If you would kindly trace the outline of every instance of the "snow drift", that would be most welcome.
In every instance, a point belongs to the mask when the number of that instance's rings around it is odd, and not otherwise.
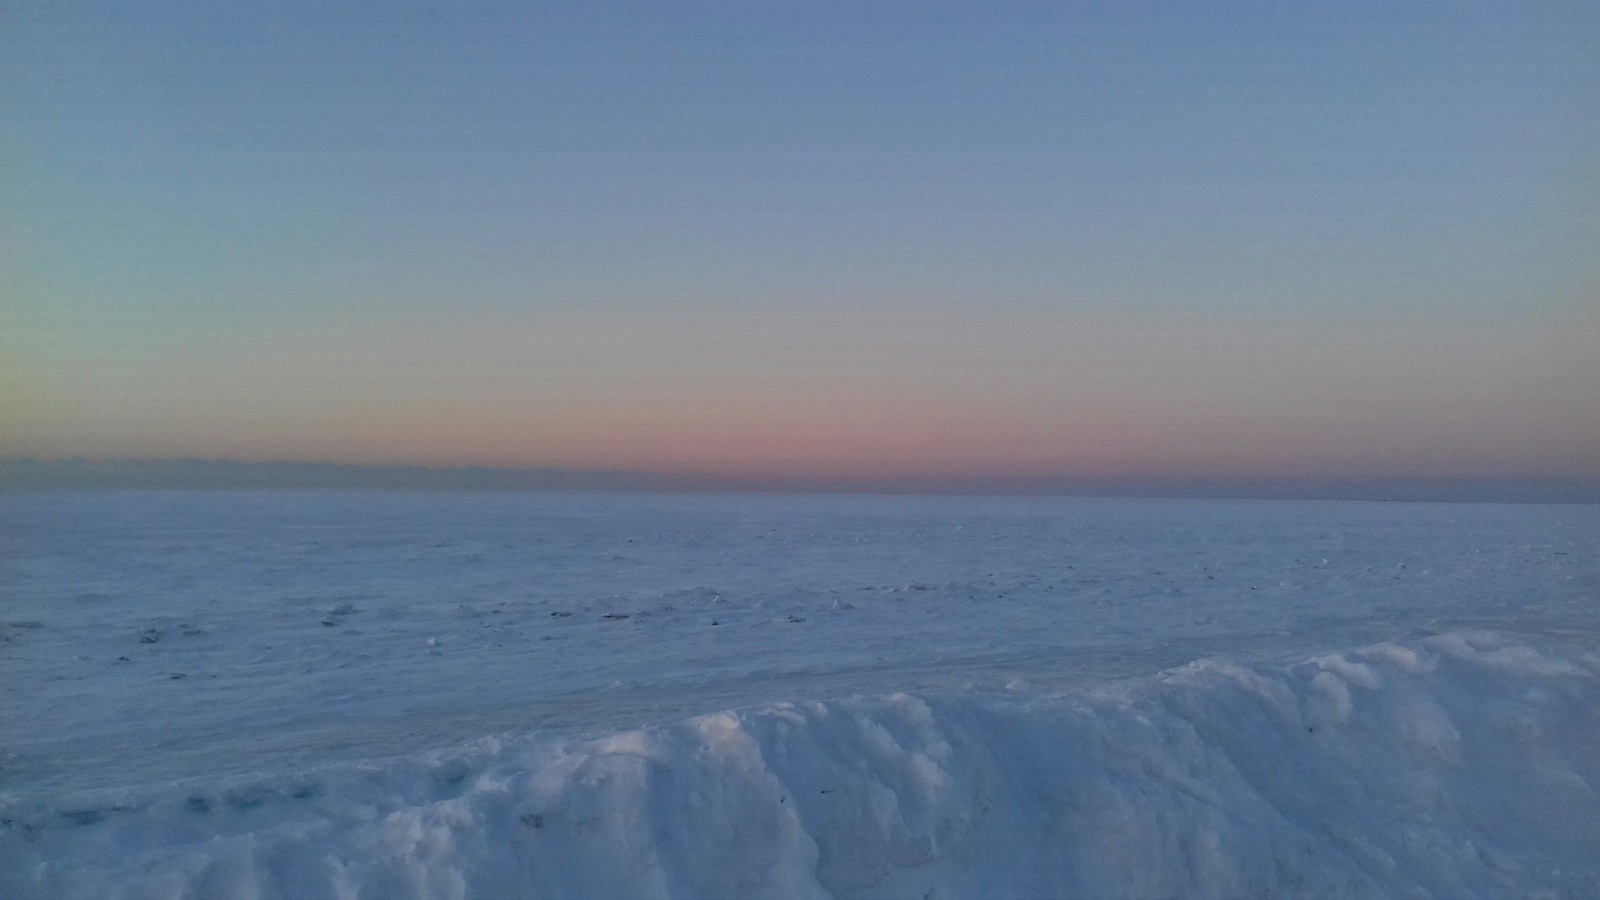
[[[1600,873],[1600,660],[1592,644],[1555,636],[1527,639],[1461,632],[1269,666],[1206,660],[1145,678],[1040,695],[1027,689],[770,704],[582,742],[533,735],[488,739],[449,751],[224,784],[198,782],[72,797],[8,799],[0,813],[0,895],[17,898],[254,898],[559,897],[563,898],[1377,896],[1591,896]]]

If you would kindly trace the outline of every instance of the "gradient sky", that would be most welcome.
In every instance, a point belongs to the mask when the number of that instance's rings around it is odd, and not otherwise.
[[[1286,4],[690,3],[670,4],[21,2],[0,14],[0,455],[198,457],[695,472],[741,480],[1170,478],[1600,477],[1600,17],[1593,3]]]

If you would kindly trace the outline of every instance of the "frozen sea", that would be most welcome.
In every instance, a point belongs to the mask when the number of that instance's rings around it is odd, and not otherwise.
[[[120,491],[0,493],[0,897],[744,897],[1597,896],[1600,887],[1600,506],[900,497],[399,492]]]

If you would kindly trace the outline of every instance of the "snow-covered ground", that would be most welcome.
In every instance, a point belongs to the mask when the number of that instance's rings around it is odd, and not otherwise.
[[[1600,869],[1600,507],[1023,499],[398,493],[93,492],[0,494],[0,897],[595,897],[1506,896],[1592,896]]]

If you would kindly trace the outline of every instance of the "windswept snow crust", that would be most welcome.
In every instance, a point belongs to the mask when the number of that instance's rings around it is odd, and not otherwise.
[[[1042,690],[1148,674],[1212,655],[1264,660],[1464,629],[1600,632],[1600,506],[1135,501],[1003,498],[135,491],[0,494],[0,793],[29,795],[301,769],[449,746],[487,734],[544,730],[587,737],[780,699],[1001,689],[1014,682]]]
[[[1242,663],[1210,658],[1145,677],[1058,690],[952,691],[764,704],[586,740],[513,735],[419,755],[258,778],[9,800],[0,816],[0,895],[15,898],[635,898],[1174,897],[1570,897],[1591,896],[1600,878],[1600,662],[1591,640],[1467,631],[1294,660]]]
[[[0,898],[294,898],[722,898],[1591,897],[1600,881],[1600,562],[1600,506],[377,492],[0,492]]]

